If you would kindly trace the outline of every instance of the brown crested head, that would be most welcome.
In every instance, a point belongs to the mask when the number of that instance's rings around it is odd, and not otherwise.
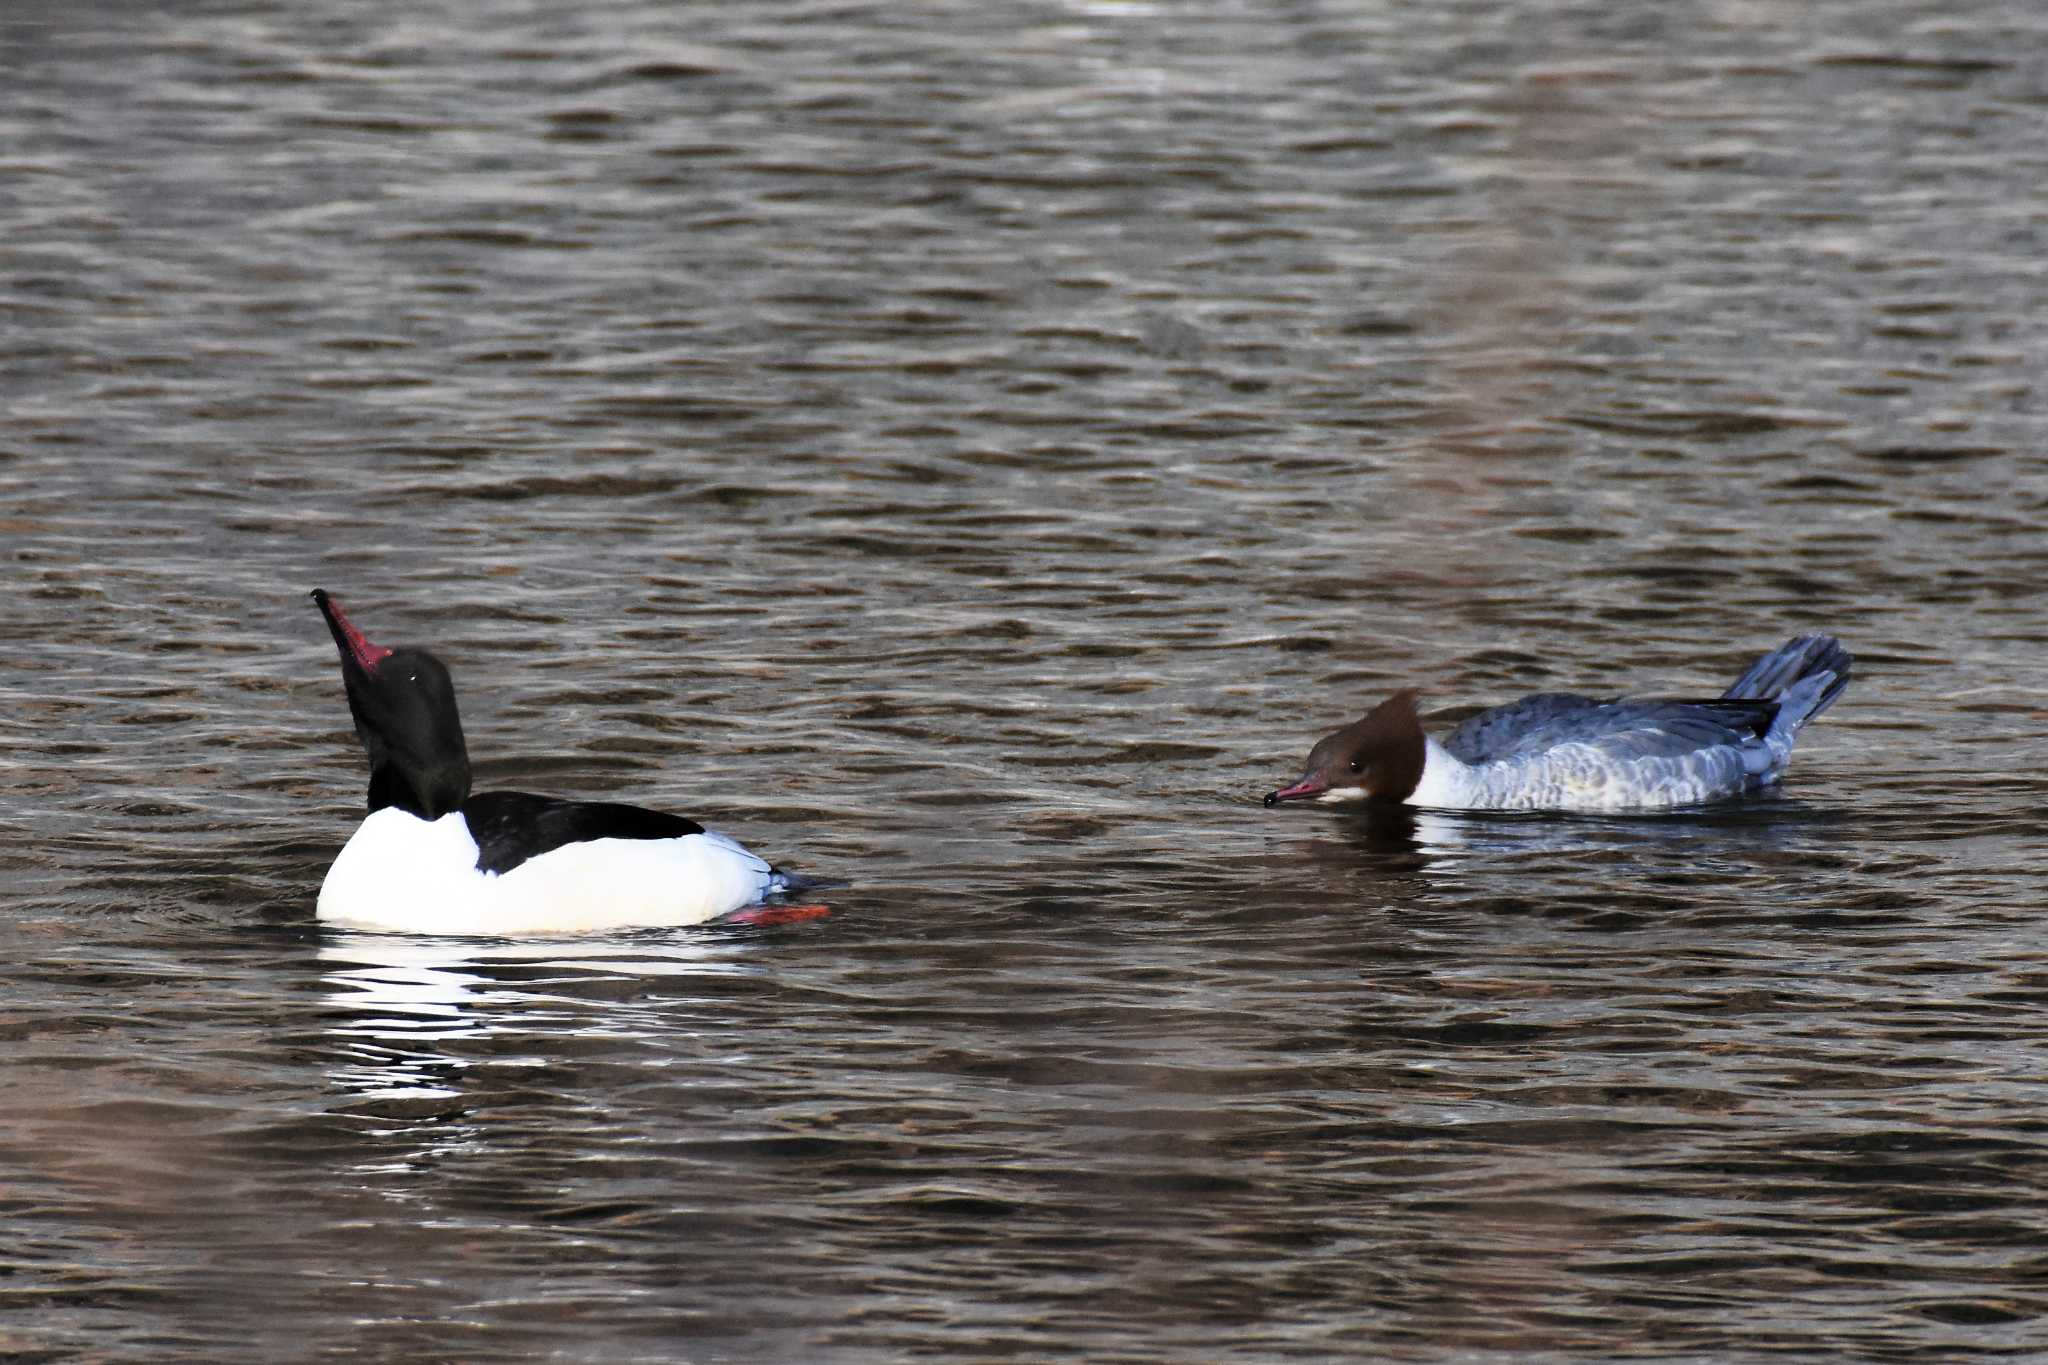
[[[1417,692],[1405,688],[1380,704],[1360,720],[1323,738],[1312,748],[1303,777],[1293,785],[1271,792],[1264,798],[1267,806],[1290,800],[1318,799],[1329,801],[1363,800],[1404,801],[1414,792],[1422,776],[1426,750],[1424,734],[1416,707]]]

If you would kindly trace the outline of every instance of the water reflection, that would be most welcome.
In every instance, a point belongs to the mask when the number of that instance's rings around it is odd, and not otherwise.
[[[494,1067],[522,1065],[521,1040],[531,1040],[532,1052],[523,1059],[537,1066],[559,1055],[566,1041],[598,1039],[629,1043],[675,1032],[675,1001],[646,999],[637,984],[648,979],[753,975],[763,969],[731,941],[663,935],[622,936],[574,942],[420,938],[335,932],[318,949],[331,1036],[341,1041],[329,1074],[336,1089],[375,1105],[457,1098],[461,1074],[477,1064],[477,1044],[488,1040],[487,1060]]]
[[[1470,866],[1482,855],[1510,855],[1537,852],[1579,852],[1590,848],[1748,852],[1780,850],[1810,838],[1814,827],[1832,823],[1828,808],[1778,796],[1749,802],[1642,814],[1534,812],[1451,812],[1399,806],[1359,806],[1334,814],[1308,808],[1309,815],[1331,820],[1349,853],[1388,857],[1414,853],[1438,868]]]

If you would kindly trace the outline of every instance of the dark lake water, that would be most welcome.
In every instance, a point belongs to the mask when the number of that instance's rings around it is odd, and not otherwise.
[[[2030,5],[1302,3],[61,5],[22,0],[0,14],[0,1172],[0,1355],[25,1361],[1994,1360],[2048,1353],[2047,673],[2048,13]],[[522,944],[321,932],[312,918],[321,873],[360,815],[364,779],[312,587],[339,594],[373,637],[432,645],[453,667],[485,783],[637,799],[701,818],[795,868],[852,879],[819,922]],[[1317,736],[1406,684],[1440,717],[1541,689],[1716,691],[1760,650],[1808,629],[1841,634],[1859,673],[1771,798],[1675,818],[1412,817],[1259,807]]]

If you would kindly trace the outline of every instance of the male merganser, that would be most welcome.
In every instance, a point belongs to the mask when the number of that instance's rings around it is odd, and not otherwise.
[[[472,793],[470,768],[449,671],[423,648],[375,646],[352,624],[329,594],[317,589],[313,594],[340,651],[344,684],[357,735],[370,759],[369,813],[332,864],[319,891],[317,918],[352,927],[420,933],[512,935],[695,924],[729,915],[808,882],[780,871],[730,838],[681,817],[620,803],[566,800],[518,792]]]
[[[1265,804],[1312,798],[1327,802],[1381,800],[1442,809],[1613,810],[1667,807],[1722,800],[1778,779],[1800,729],[1834,702],[1848,684],[1853,659],[1832,636],[1798,636],[1760,659],[1717,699],[1698,701],[1647,699],[1596,700],[1570,693],[1541,693],[1471,716],[1440,743],[1423,732],[1412,689],[1399,692],[1359,721],[1318,741],[1299,782],[1266,795]]]

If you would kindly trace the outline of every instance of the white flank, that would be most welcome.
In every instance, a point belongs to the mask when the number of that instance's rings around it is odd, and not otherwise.
[[[754,903],[774,888],[770,865],[725,835],[709,832],[670,839],[600,839],[567,845],[528,860],[501,876],[477,870],[478,848],[459,812],[428,822],[393,807],[369,815],[334,861],[321,888],[317,914],[322,921],[350,927],[421,934],[518,935],[568,933],[702,923]]]

